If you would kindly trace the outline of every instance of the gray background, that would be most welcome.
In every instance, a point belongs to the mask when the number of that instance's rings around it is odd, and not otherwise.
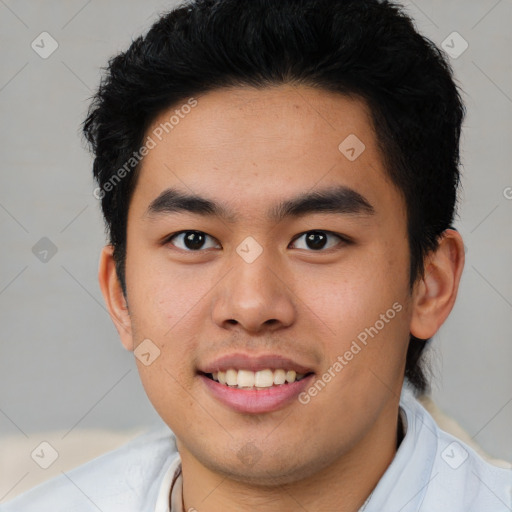
[[[171,7],[174,2],[125,0],[17,1],[0,0],[1,51],[0,56],[1,159],[0,164],[0,225],[2,240],[0,259],[0,433],[29,437],[39,431],[97,427],[123,429],[146,426],[161,421],[144,394],[131,353],[124,351],[105,308],[97,281],[98,257],[105,240],[98,202],[92,194],[91,156],[84,150],[79,131],[92,93],[99,82],[100,69],[111,55],[126,48],[132,39],[148,28],[157,15]],[[457,227],[465,239],[467,260],[455,309],[436,337],[432,358],[435,376],[433,395],[438,405],[456,419],[489,454],[512,461],[512,198],[511,148],[512,108],[511,30],[512,4],[511,0],[419,0],[405,3],[421,31],[439,45],[455,30],[470,44],[467,50],[452,62],[468,108],[463,137],[463,187]],[[48,31],[60,46],[48,59],[42,59],[31,47],[31,43],[42,31]],[[33,246],[45,236],[57,247],[57,253],[44,264],[33,254]]]

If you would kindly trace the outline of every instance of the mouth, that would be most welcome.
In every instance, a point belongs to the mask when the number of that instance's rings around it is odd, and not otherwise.
[[[260,370],[256,371],[231,369],[209,373],[198,372],[198,376],[205,387],[205,393],[221,404],[238,413],[255,415],[267,413],[279,410],[298,401],[299,395],[311,384],[315,374],[311,372],[304,374],[298,374],[294,371],[279,368]]]
[[[298,373],[294,370],[288,370],[283,368],[271,369],[266,369],[255,371],[243,369],[236,369],[232,368],[225,371],[219,371],[211,373],[200,372],[198,373],[213,381],[225,386],[238,389],[257,390],[264,390],[275,387],[284,386],[297,382],[313,374],[313,372],[302,373]]]

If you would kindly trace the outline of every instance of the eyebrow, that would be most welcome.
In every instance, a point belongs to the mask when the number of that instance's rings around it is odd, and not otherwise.
[[[290,199],[285,200],[271,208],[267,213],[267,218],[276,223],[286,218],[297,217],[314,213],[326,213],[362,216],[370,216],[376,213],[374,208],[366,198],[356,191],[346,186],[336,186],[313,192],[304,193]],[[146,211],[145,215],[152,218],[183,212],[206,216],[214,216],[219,217],[228,222],[233,223],[237,221],[238,217],[232,210],[215,201],[202,196],[184,193],[174,188],[168,188],[150,203]]]

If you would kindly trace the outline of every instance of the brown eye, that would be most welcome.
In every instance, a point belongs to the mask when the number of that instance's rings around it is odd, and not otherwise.
[[[188,230],[186,231],[182,231],[171,236],[166,241],[166,243],[170,243],[175,246],[183,250],[195,252],[204,249],[212,248],[212,245],[207,243],[208,239],[214,240],[212,236],[200,231]],[[172,242],[177,239],[178,243]],[[213,247],[215,247],[214,243]]]
[[[334,237],[343,242],[347,243],[349,241],[340,235],[335,234],[328,231],[314,230],[302,234],[294,240],[294,243],[304,237],[306,247],[294,247],[301,249],[310,249],[314,251],[319,251],[323,249],[329,249],[339,244],[340,242],[328,245],[330,237]]]

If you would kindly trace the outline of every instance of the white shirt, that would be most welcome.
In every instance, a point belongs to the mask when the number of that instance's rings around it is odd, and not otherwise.
[[[404,388],[400,402],[401,411],[404,422],[405,436],[392,462],[377,485],[364,508],[366,512],[512,512],[512,470],[496,467],[483,460],[474,450],[451,435],[439,429],[430,415],[413,396],[410,390]],[[99,510],[103,512],[182,512],[182,485],[181,464],[173,433],[166,425],[149,431],[121,447],[36,487],[0,507],[0,512],[87,512]],[[169,510],[169,495],[172,505]]]

